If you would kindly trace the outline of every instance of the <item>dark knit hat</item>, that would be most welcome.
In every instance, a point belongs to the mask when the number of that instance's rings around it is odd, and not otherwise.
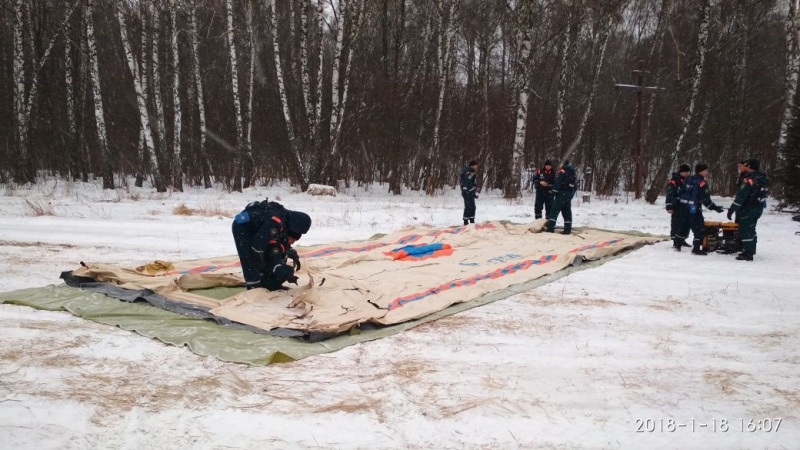
[[[708,165],[706,164],[700,163],[695,166],[695,173],[699,173],[703,171],[708,169]]]
[[[746,166],[749,160],[750,159],[746,158],[741,160],[740,160],[738,164],[744,165]]]
[[[299,239],[303,234],[307,233],[310,228],[312,222],[310,216],[304,213],[295,211],[289,211],[286,218],[287,226],[287,235],[295,240]]]
[[[756,171],[760,170],[760,161],[757,159],[753,158],[745,162],[745,166],[746,166],[751,169]]]
[[[548,159],[549,160],[545,160],[544,165],[544,166],[548,166],[548,165],[552,166],[552,161]]]
[[[474,160],[470,160],[472,161],[469,161],[468,166],[470,166],[470,167],[478,165],[478,162]]]
[[[682,164],[679,168],[679,173],[686,172],[691,172],[691,170],[690,166],[686,164]]]

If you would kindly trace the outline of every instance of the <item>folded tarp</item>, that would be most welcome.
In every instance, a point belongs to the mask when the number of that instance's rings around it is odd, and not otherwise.
[[[581,260],[594,260],[663,239],[600,230],[584,229],[567,236],[542,232],[545,223],[542,219],[526,226],[497,222],[443,229],[410,229],[366,241],[322,245],[297,249],[303,261],[299,276],[301,285],[288,291],[269,292],[263,289],[244,291],[218,299],[202,294],[213,288],[244,286],[237,257],[177,262],[158,261],[135,268],[124,268],[103,264],[89,263],[72,272],[71,277],[77,280],[105,283],[124,290],[154,293],[164,308],[190,315],[192,311],[206,314],[222,324],[233,324],[267,332],[277,330],[292,330],[304,335],[332,336],[368,324],[386,326],[423,318],[455,304],[474,301],[486,295],[557,272]]]

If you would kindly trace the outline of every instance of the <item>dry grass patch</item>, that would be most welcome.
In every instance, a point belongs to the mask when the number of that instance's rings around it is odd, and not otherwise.
[[[26,211],[26,216],[54,216],[56,215],[51,202],[43,200],[37,200],[25,199]]]
[[[189,208],[186,204],[182,203],[173,208],[173,213],[174,215],[185,216],[191,216],[196,215],[196,210]]]
[[[744,383],[738,380],[740,378],[746,375],[745,373],[728,370],[711,370],[704,372],[703,377],[707,384],[717,387],[724,394],[733,395],[737,393],[740,388],[746,387]]]
[[[173,208],[173,214],[181,216],[221,217],[232,217],[236,215],[236,212],[225,209],[219,203],[211,205],[201,206],[197,208],[189,208],[186,204],[182,203]]]
[[[344,413],[363,413],[376,412],[383,401],[379,399],[371,399],[365,398],[363,399],[353,399],[343,400],[330,405],[316,408],[315,413],[341,412]]]

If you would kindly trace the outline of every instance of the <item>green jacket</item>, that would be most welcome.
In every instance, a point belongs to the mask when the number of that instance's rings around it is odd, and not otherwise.
[[[767,188],[770,184],[769,178],[764,173],[757,171],[752,171],[744,177],[739,185],[736,196],[733,203],[729,209],[733,212],[739,211],[744,208],[763,208],[762,201],[759,197],[761,190]]]

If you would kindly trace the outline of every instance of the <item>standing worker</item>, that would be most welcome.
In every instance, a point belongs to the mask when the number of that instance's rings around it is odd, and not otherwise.
[[[553,199],[552,188],[556,175],[550,160],[546,160],[543,167],[535,171],[533,178],[533,184],[536,192],[534,213],[535,211],[535,219],[542,219],[542,210],[544,209],[546,218],[552,208]]]
[[[746,172],[739,186],[736,197],[727,214],[729,221],[735,213],[739,224],[738,232],[743,251],[736,258],[737,260],[752,261],[756,250],[757,239],[756,226],[757,222],[761,216],[766,205],[766,199],[769,195],[771,183],[768,177],[760,171],[760,162],[756,159],[750,159],[745,163]]]
[[[709,173],[707,164],[700,163],[695,166],[695,174],[686,180],[683,192],[680,197],[680,211],[682,223],[677,233],[674,245],[675,250],[680,251],[688,236],[690,228],[693,235],[693,244],[692,255],[707,255],[707,251],[702,247],[705,236],[705,226],[702,208],[704,206],[711,210],[718,212],[724,212],[723,208],[715,204],[711,198],[709,191],[710,187],[706,179]]]
[[[477,191],[476,172],[478,168],[478,162],[472,159],[461,171],[460,178],[461,193],[464,201],[464,205],[463,222],[465,226],[471,223],[475,223],[476,206],[475,201],[478,197]]]
[[[678,206],[685,182],[689,176],[691,170],[689,165],[684,164],[679,167],[679,171],[673,174],[667,185],[666,204],[666,211],[671,215],[670,234],[672,240],[676,243],[676,234],[680,227],[682,217]],[[683,240],[679,245],[688,246]]]
[[[571,201],[576,191],[576,180],[577,178],[575,168],[567,161],[565,161],[558,173],[552,186],[553,202],[552,209],[548,213],[547,232],[553,233],[559,214],[563,215],[564,225],[564,229],[562,234],[567,235],[571,234],[572,222]]]

